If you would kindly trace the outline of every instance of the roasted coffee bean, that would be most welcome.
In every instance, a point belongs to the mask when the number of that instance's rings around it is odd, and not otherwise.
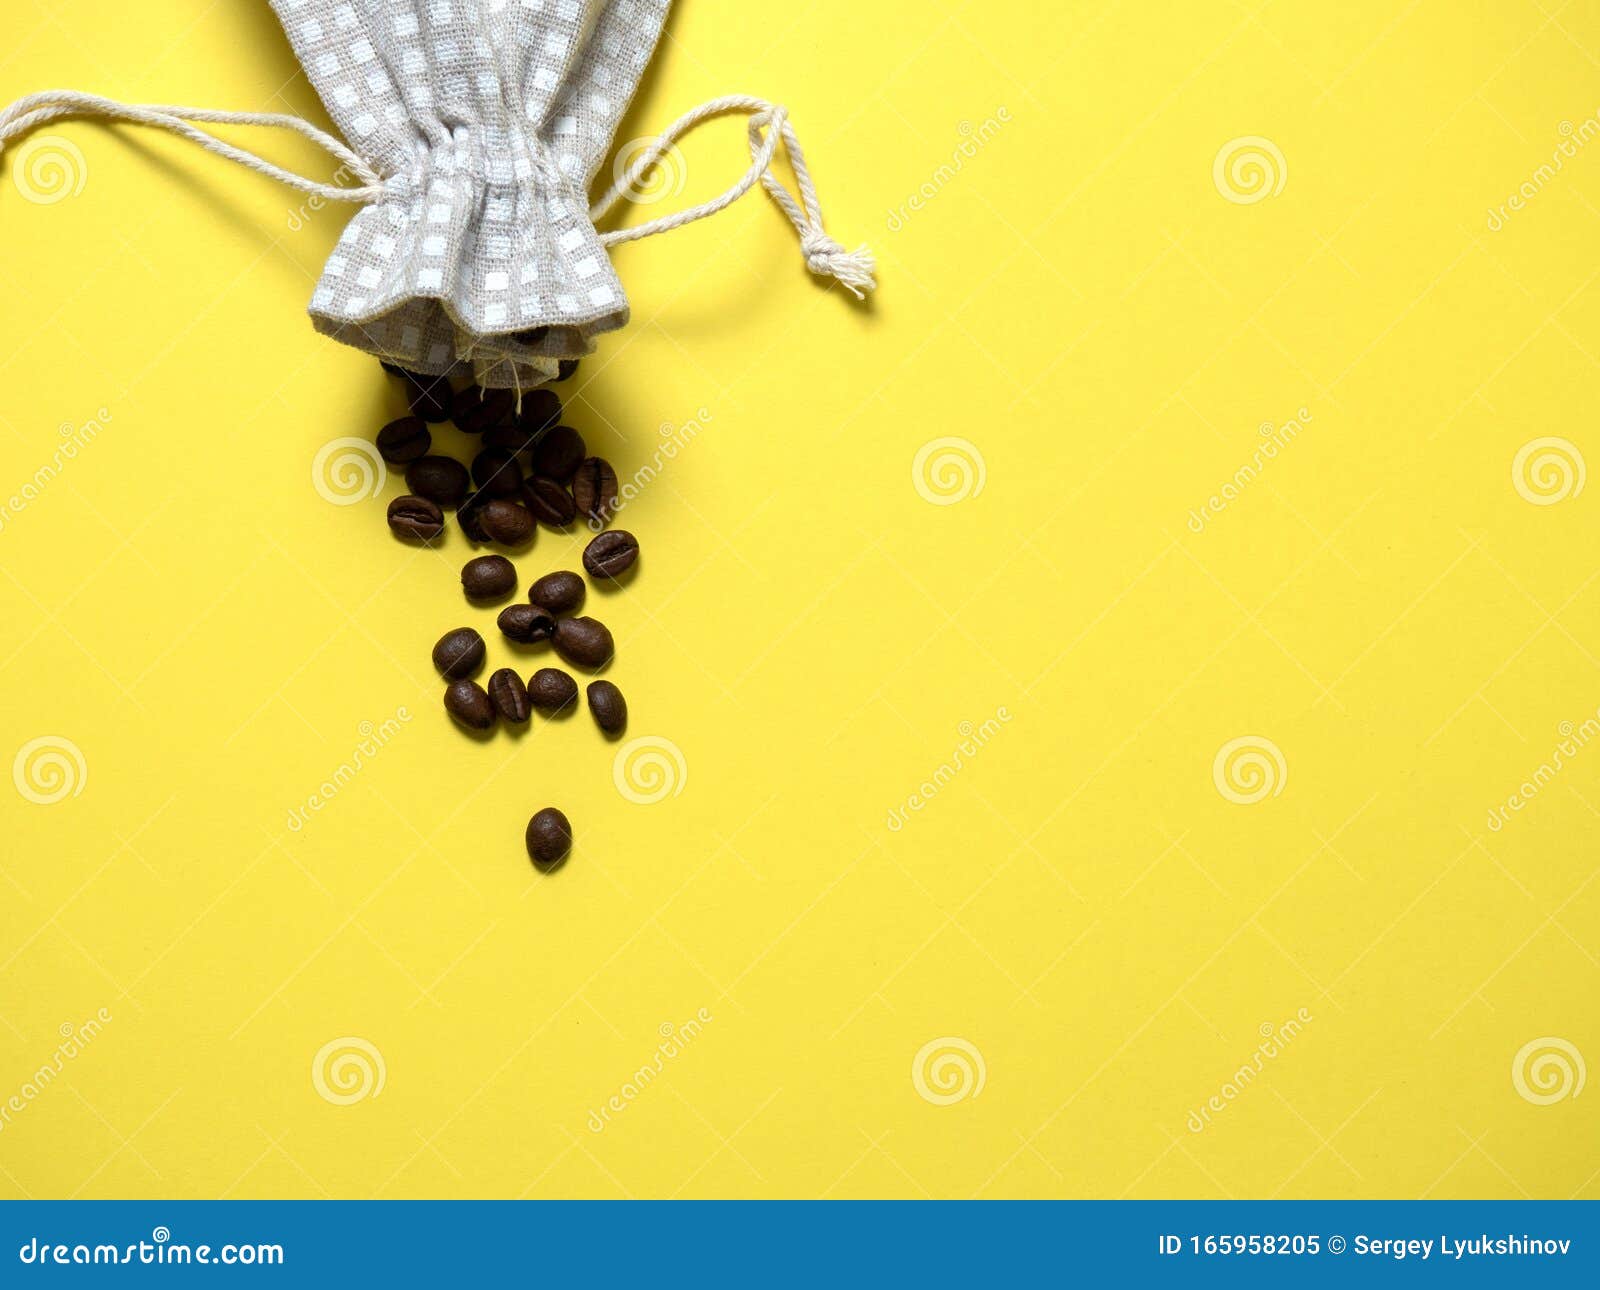
[[[575,374],[579,366],[578,360],[572,359],[559,360],[557,376],[553,379],[558,382],[566,381]]]
[[[483,665],[486,650],[484,640],[476,630],[463,626],[446,633],[433,647],[432,660],[435,667],[446,679],[457,680],[474,676]]]
[[[387,522],[392,531],[399,537],[428,541],[440,535],[444,527],[444,517],[441,508],[424,498],[413,496],[403,496],[392,500],[387,509]]]
[[[406,484],[411,493],[424,497],[443,507],[454,509],[467,497],[471,483],[467,469],[458,461],[445,456],[431,455],[422,457],[409,465],[405,473]]]
[[[484,555],[469,560],[461,569],[461,580],[464,592],[469,599],[486,600],[498,599],[512,592],[517,584],[517,574],[514,566],[509,559],[501,555]]]
[[[542,576],[533,583],[529,592],[530,602],[544,608],[553,614],[567,614],[582,606],[586,593],[586,587],[581,577],[573,572],[559,571]]]
[[[552,528],[562,528],[570,525],[576,516],[577,509],[573,498],[564,485],[555,480],[536,476],[528,481],[524,490],[525,503],[538,521]]]
[[[492,427],[508,422],[514,412],[515,396],[513,391],[505,389],[486,390],[475,385],[469,385],[455,394],[452,401],[451,418],[460,429],[469,434],[481,434]]]
[[[460,679],[452,682],[445,691],[444,704],[447,711],[459,724],[474,730],[485,730],[494,725],[496,710],[488,695],[482,687],[470,680]]]
[[[408,416],[389,422],[376,435],[376,445],[384,461],[391,465],[406,465],[426,455],[431,447],[431,433],[420,417]]]
[[[536,526],[532,513],[525,507],[515,502],[502,499],[494,499],[485,503],[479,512],[478,519],[481,528],[490,540],[506,546],[517,546],[523,544],[533,535]]]
[[[586,446],[580,434],[570,426],[556,425],[545,432],[534,446],[532,455],[533,473],[562,482],[570,480],[586,456]]]
[[[555,713],[576,703],[578,695],[577,682],[567,673],[557,668],[541,668],[530,677],[527,688],[530,701],[534,707],[544,712]]]
[[[429,423],[440,423],[450,418],[453,393],[446,377],[407,373],[405,378],[406,394],[411,413]]]
[[[536,643],[548,640],[553,636],[556,623],[553,616],[538,606],[518,603],[507,607],[497,616],[497,626],[506,637],[520,643]]]
[[[487,501],[478,494],[474,494],[461,504],[456,513],[457,522],[463,533],[474,544],[486,544],[490,540],[481,523],[481,513]]]
[[[494,426],[483,434],[482,441],[486,449],[492,449],[516,456],[520,456],[530,453],[536,441],[536,434],[514,424]]]
[[[572,843],[571,826],[563,813],[555,808],[547,807],[537,812],[530,820],[526,828],[525,841],[529,856],[540,869],[549,869],[560,863],[569,853]]]
[[[623,696],[617,685],[605,680],[598,680],[588,684],[586,692],[588,705],[597,724],[608,736],[619,733],[625,728],[627,719],[627,707]]]
[[[639,553],[639,546],[636,538],[631,533],[619,529],[601,533],[588,544],[582,555],[582,562],[586,571],[594,578],[616,579],[634,565]]]
[[[569,663],[590,670],[598,670],[610,660],[614,652],[614,642],[611,634],[605,625],[592,617],[579,617],[558,619],[553,639],[556,649]]]
[[[492,673],[487,686],[488,696],[501,717],[514,724],[522,724],[530,719],[532,709],[526,687],[520,675],[512,668],[502,668]]]
[[[481,493],[488,497],[512,497],[518,494],[522,487],[522,473],[513,455],[496,449],[486,449],[474,458],[471,469],[473,479]]]
[[[559,422],[562,412],[562,405],[558,395],[546,388],[531,391],[523,396],[521,408],[516,420],[518,427],[536,435]]]
[[[572,491],[578,510],[588,517],[592,524],[602,528],[608,523],[617,498],[618,482],[614,469],[603,458],[591,457],[580,463],[572,480]]]

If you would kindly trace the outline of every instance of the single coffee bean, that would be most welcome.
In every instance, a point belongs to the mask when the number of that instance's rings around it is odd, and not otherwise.
[[[475,600],[488,600],[500,598],[512,592],[517,584],[517,575],[513,563],[503,555],[484,555],[469,560],[461,569],[461,581],[466,597]]]
[[[609,463],[599,457],[590,457],[581,462],[572,480],[572,492],[578,509],[597,527],[605,526],[615,505],[618,488],[617,476]]]
[[[542,668],[530,676],[527,687],[530,703],[541,711],[549,713],[557,712],[575,703],[578,696],[577,682],[567,673],[557,668]]]
[[[484,640],[476,630],[463,626],[446,633],[433,647],[432,660],[435,667],[446,679],[457,680],[474,676],[483,665],[486,650]]]
[[[451,418],[460,429],[469,434],[480,434],[492,427],[506,423],[514,413],[515,395],[513,391],[505,389],[486,390],[475,385],[469,385],[455,394],[452,401]]]
[[[512,668],[503,668],[494,672],[489,679],[487,690],[488,695],[501,717],[514,724],[522,724],[530,719],[532,709],[526,687],[520,675]]]
[[[507,453],[519,458],[530,453],[536,442],[536,433],[522,429],[518,424],[494,426],[481,436],[485,448]]]
[[[487,503],[480,494],[473,494],[457,508],[456,516],[457,522],[463,533],[472,543],[480,545],[488,543],[490,539],[481,524],[481,513]]]
[[[453,397],[453,393],[447,377],[407,373],[405,381],[407,401],[412,414],[429,423],[439,423],[449,419]]]
[[[486,449],[473,458],[471,474],[481,493],[488,497],[512,497],[518,494],[522,487],[522,473],[513,455],[496,449]]]
[[[586,593],[586,587],[581,577],[574,572],[559,571],[544,575],[533,583],[529,592],[530,601],[554,614],[568,614],[582,606]]]
[[[552,528],[562,528],[571,524],[576,516],[577,508],[572,496],[564,485],[552,479],[536,476],[528,481],[524,491],[525,503],[538,521]]]
[[[579,366],[578,360],[572,359],[559,360],[557,375],[555,381],[564,382],[575,374]]]
[[[619,529],[601,533],[588,544],[582,555],[582,562],[586,571],[594,578],[617,578],[634,565],[639,553],[639,546],[636,538],[631,533]]]
[[[547,430],[538,440],[533,449],[533,470],[535,474],[563,482],[570,480],[586,456],[586,445],[580,434],[570,426],[556,425]]]
[[[552,807],[546,807],[534,814],[527,825],[525,840],[529,856],[540,869],[549,869],[561,862],[569,853],[572,843],[572,830],[567,818],[562,812]]]
[[[399,537],[428,541],[440,535],[444,527],[444,514],[438,506],[424,498],[409,495],[394,499],[387,508],[387,521],[392,531]]]
[[[384,461],[391,465],[406,465],[426,455],[431,447],[431,433],[420,417],[406,416],[389,422],[376,435],[376,445]]]
[[[608,735],[620,733],[626,727],[627,709],[625,700],[619,688],[608,680],[598,680],[588,684],[586,692],[589,708],[598,726]]]
[[[467,469],[459,462],[451,458],[438,455],[423,456],[409,465],[405,473],[407,488],[412,493],[426,498],[443,507],[454,509],[467,497],[471,483]]]
[[[501,611],[497,618],[497,626],[506,637],[520,643],[536,643],[550,640],[554,633],[556,621],[551,614],[536,605],[519,603],[507,607]]]
[[[495,723],[496,708],[483,688],[471,680],[460,679],[452,682],[445,691],[444,704],[447,711],[461,725],[474,730],[486,730]]]
[[[556,649],[569,663],[590,670],[596,670],[604,666],[614,655],[614,643],[611,633],[603,624],[592,617],[579,617],[558,619],[553,639]]]
[[[533,515],[526,507],[504,499],[495,499],[484,503],[478,515],[479,525],[491,541],[508,546],[519,546],[533,536],[536,527]]]
[[[561,401],[555,393],[547,388],[541,388],[523,395],[522,405],[516,420],[518,427],[536,435],[559,422],[562,412]]]

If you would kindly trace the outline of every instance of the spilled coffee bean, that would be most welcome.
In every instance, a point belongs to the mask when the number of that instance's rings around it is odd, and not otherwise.
[[[530,820],[525,831],[525,841],[528,855],[539,868],[549,868],[559,863],[570,851],[573,836],[570,824],[564,814],[556,808],[548,807],[539,810]]]
[[[586,456],[586,445],[580,434],[570,426],[556,425],[544,433],[533,447],[532,460],[533,471],[538,475],[563,482],[570,480]]]
[[[508,546],[519,546],[533,536],[536,527],[533,515],[526,507],[504,499],[495,499],[483,504],[477,515],[478,524],[490,540]]]
[[[593,618],[581,617],[558,619],[553,639],[556,650],[568,662],[591,671],[603,667],[614,655],[614,642],[611,634],[604,624]]]
[[[522,473],[513,454],[496,449],[488,448],[476,455],[471,466],[471,475],[481,494],[489,498],[506,498],[516,496],[522,489]]]
[[[531,391],[523,396],[521,408],[516,418],[518,428],[527,431],[532,438],[558,423],[563,412],[560,397],[546,387]]]
[[[420,417],[408,416],[389,422],[376,435],[376,445],[383,460],[390,465],[406,465],[426,455],[431,447],[432,437],[425,422]]]
[[[601,533],[588,544],[582,555],[582,562],[586,571],[594,578],[617,578],[634,565],[639,553],[638,541],[631,533],[619,529]]]
[[[454,509],[467,497],[472,482],[465,466],[454,459],[437,455],[422,456],[408,466],[405,473],[407,488],[411,493],[425,498],[442,507]]]
[[[530,719],[532,709],[526,686],[518,673],[510,668],[501,668],[491,675],[487,688],[488,696],[501,717],[508,722],[521,725]]]
[[[460,679],[454,681],[445,689],[444,706],[452,718],[465,727],[475,730],[487,730],[494,724],[496,710],[488,695],[482,687],[470,680]]]
[[[449,420],[453,395],[448,379],[443,376],[431,376],[407,372],[404,377],[408,404],[412,413],[426,422],[439,423]]]
[[[529,601],[542,607],[552,614],[568,614],[582,606],[586,595],[586,587],[581,577],[565,570],[543,575],[532,584],[529,591]]]
[[[514,604],[501,611],[497,618],[497,626],[508,639],[521,643],[537,643],[550,640],[554,633],[556,620],[544,609],[532,604]]]
[[[618,734],[626,727],[627,707],[620,689],[608,680],[597,680],[589,684],[586,691],[588,706],[598,726],[608,735]]]
[[[447,679],[456,680],[472,676],[482,667],[486,652],[484,640],[475,629],[464,627],[447,632],[435,645],[432,652],[432,661],[437,670]]]
[[[527,505],[538,521],[552,528],[562,528],[572,523],[577,514],[577,508],[573,497],[563,485],[555,480],[537,476],[528,481],[524,493]]]
[[[481,513],[487,502],[479,495],[474,494],[463,502],[456,512],[457,522],[463,533],[472,543],[480,545],[488,543],[490,539],[481,524]]]
[[[509,422],[514,410],[515,393],[507,389],[486,390],[474,385],[468,385],[454,395],[451,407],[451,420],[463,431],[470,434],[480,434],[495,426]]]
[[[392,500],[387,509],[387,523],[396,535],[404,538],[428,541],[440,535],[444,527],[444,514],[438,506],[424,498],[413,496],[403,496]]]
[[[543,712],[554,713],[575,704],[578,696],[577,682],[567,673],[557,668],[541,668],[529,678],[527,689],[530,701],[534,707]]]
[[[618,489],[617,475],[609,463],[598,457],[590,457],[581,462],[572,478],[572,493],[577,507],[596,527],[604,527],[615,505]]]
[[[497,599],[509,594],[517,587],[517,576],[515,568],[509,559],[500,555],[484,555],[470,560],[462,567],[461,580],[464,592],[470,599],[477,600]]]

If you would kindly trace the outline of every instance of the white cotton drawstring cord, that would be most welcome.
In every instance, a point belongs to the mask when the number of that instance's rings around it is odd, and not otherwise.
[[[201,145],[205,149],[304,192],[329,200],[368,203],[385,195],[383,179],[345,144],[302,118],[286,114],[218,111],[179,106],[124,104],[114,100],[74,91],[52,90],[26,96],[0,111],[0,145],[46,122],[69,116],[88,116],[146,124],[171,131]],[[280,167],[190,124],[195,121],[216,124],[277,127],[293,130],[325,150],[361,181],[361,187],[344,187],[321,183]]]
[[[633,227],[599,234],[599,241],[606,246],[636,240],[680,227],[728,208],[759,181],[795,226],[810,272],[836,280],[859,299],[875,288],[875,260],[865,243],[850,252],[825,232],[818,196],[796,135],[783,107],[750,96],[732,95],[710,101],[690,111],[668,126],[590,208],[591,220],[597,223],[664,157],[683,134],[702,121],[727,112],[751,113],[748,129],[752,161],[746,173],[722,195],[696,206]],[[779,141],[784,145],[799,188],[799,203],[770,171]]]
[[[381,176],[344,143],[300,117],[286,114],[221,111],[180,106],[126,104],[96,95],[54,89],[26,96],[0,111],[0,146],[39,125],[68,116],[98,117],[154,126],[185,137],[212,152],[296,189],[329,200],[362,204],[379,201],[390,193]],[[609,246],[666,232],[724,210],[760,182],[796,228],[809,270],[837,281],[859,299],[875,288],[875,260],[865,243],[851,252],[826,233],[817,194],[796,135],[783,108],[752,96],[734,95],[713,100],[685,114],[666,129],[591,208],[591,219],[597,223],[670,149],[677,139],[698,123],[726,112],[748,112],[751,164],[744,176],[722,195],[697,206],[632,227],[599,234],[601,245]],[[193,122],[283,128],[295,131],[322,148],[360,181],[360,186],[346,187],[322,183],[285,169],[198,128]],[[798,202],[770,171],[780,141],[785,148],[800,191]]]

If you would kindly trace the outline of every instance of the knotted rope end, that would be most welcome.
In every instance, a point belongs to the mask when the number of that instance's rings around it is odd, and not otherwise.
[[[876,260],[865,242],[851,252],[825,233],[818,232],[807,235],[801,242],[808,269],[815,275],[835,279],[859,300],[876,288]]]

